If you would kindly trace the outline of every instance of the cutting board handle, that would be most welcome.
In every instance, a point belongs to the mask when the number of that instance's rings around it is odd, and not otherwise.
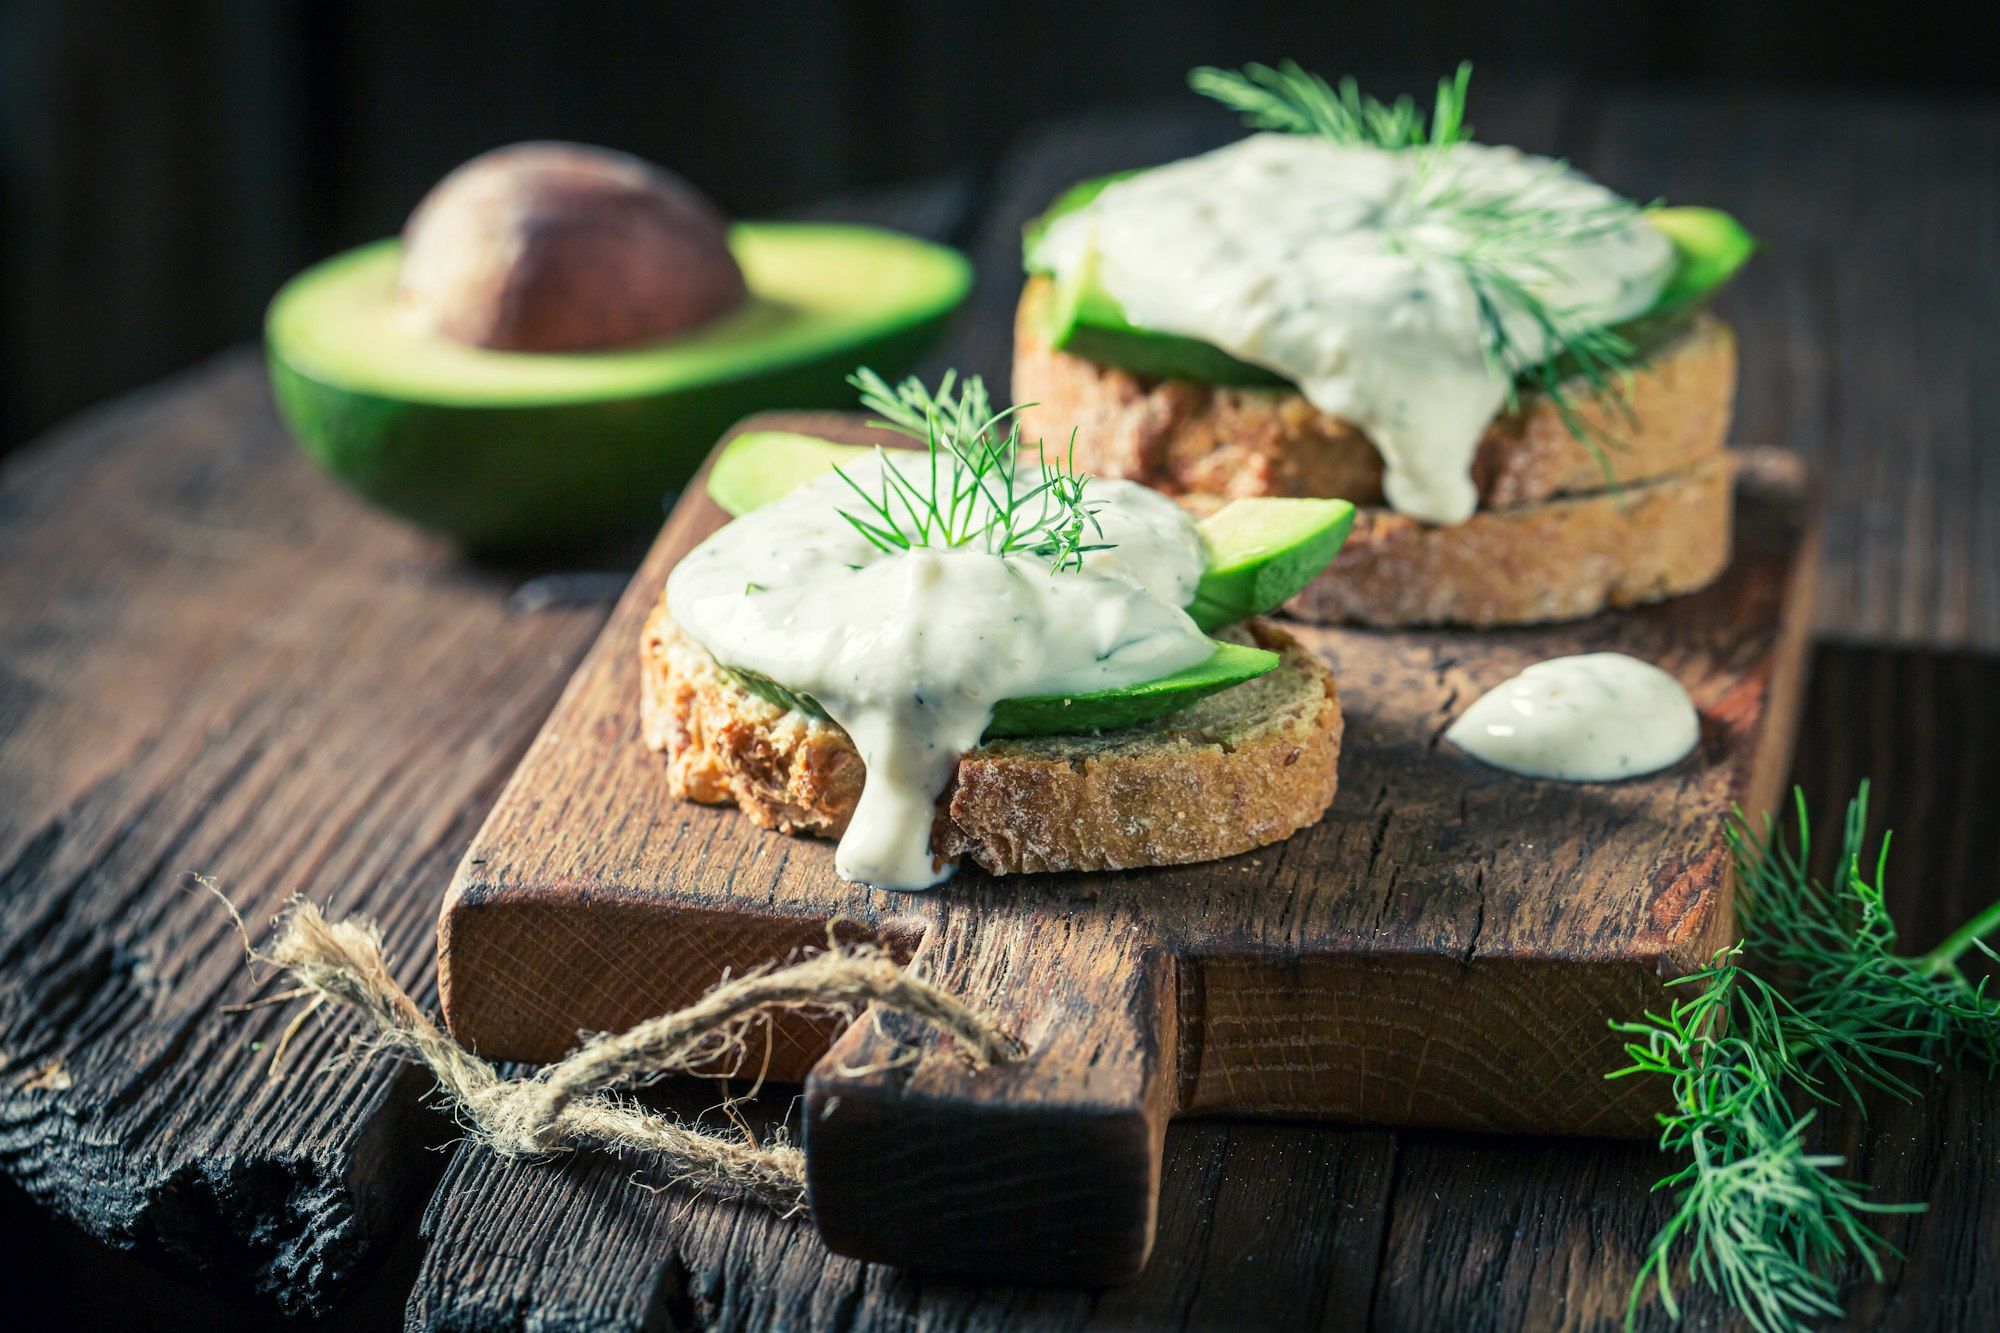
[[[1126,1280],[1143,1268],[1155,1234],[1162,1143],[1175,1085],[1176,984],[1174,958],[1144,924],[1100,904],[1053,919],[1014,912],[985,914],[969,903],[952,905],[920,946],[912,963],[917,972],[976,1005],[1022,1043],[1024,1054],[1014,1063],[975,1070],[934,1029],[872,1008],[854,1023],[813,1070],[806,1085],[805,1142],[812,1213],[829,1248],[851,1257],[981,1277],[1098,1285]]]

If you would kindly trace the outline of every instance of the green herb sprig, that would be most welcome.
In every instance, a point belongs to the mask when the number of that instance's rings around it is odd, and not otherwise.
[[[1571,436],[1589,450],[1615,484],[1608,452],[1624,446],[1614,434],[1587,421],[1573,391],[1572,378],[1581,380],[1586,396],[1629,428],[1626,377],[1639,358],[1635,345],[1620,333],[1547,302],[1532,288],[1532,279],[1552,273],[1548,255],[1629,226],[1642,211],[1626,200],[1580,207],[1551,201],[1545,186],[1568,171],[1567,162],[1553,162],[1545,178],[1504,192],[1472,191],[1451,167],[1449,149],[1472,136],[1465,116],[1472,65],[1465,61],[1451,77],[1439,81],[1429,117],[1406,95],[1389,104],[1361,92],[1351,76],[1335,86],[1288,60],[1273,67],[1253,63],[1236,72],[1206,66],[1190,73],[1191,88],[1238,111],[1253,128],[1322,137],[1339,144],[1417,153],[1417,167],[1391,241],[1404,251],[1457,267],[1473,296],[1480,321],[1482,351],[1492,372],[1508,384],[1508,408],[1518,409],[1523,386],[1547,400]],[[1524,345],[1520,329],[1532,329],[1540,346]]]
[[[876,548],[891,552],[923,547],[946,549],[973,547],[997,555],[1031,555],[1047,561],[1054,573],[1075,572],[1087,552],[1109,548],[1097,519],[1086,493],[1088,477],[1075,471],[1073,453],[1054,460],[1037,444],[1037,475],[1024,485],[1019,459],[1023,448],[1015,407],[995,412],[982,378],[945,372],[934,392],[913,377],[892,388],[874,372],[863,368],[850,377],[864,406],[880,417],[873,422],[926,444],[928,467],[916,479],[884,461],[875,490],[863,487],[843,470],[835,469],[866,507],[862,514],[841,510],[842,517]]]
[[[1797,795],[1797,845],[1788,847],[1768,825],[1760,836],[1739,818],[1729,831],[1740,887],[1741,943],[1718,954],[1712,967],[1669,984],[1694,992],[1662,1013],[1611,1026],[1626,1037],[1631,1064],[1607,1077],[1658,1075],[1672,1080],[1673,1109],[1662,1115],[1661,1148],[1686,1162],[1655,1187],[1675,1194],[1674,1214],[1651,1242],[1628,1305],[1628,1328],[1647,1289],[1656,1290],[1668,1315],[1679,1318],[1671,1273],[1684,1249],[1688,1275],[1724,1295],[1760,1333],[1787,1333],[1842,1313],[1838,1274],[1851,1256],[1879,1281],[1889,1247],[1872,1225],[1882,1215],[1921,1211],[1922,1205],[1873,1201],[1863,1185],[1841,1176],[1842,1157],[1812,1150],[1809,1132],[1820,1109],[1856,1100],[1870,1087],[1907,1100],[1917,1093],[1905,1075],[1953,1056],[1991,1073],[2000,1067],[2000,999],[1966,977],[1959,963],[2000,929],[2000,901],[1990,906],[1928,954],[1903,955],[1882,895],[1888,837],[1871,863],[1864,858],[1868,787],[1848,807],[1836,874],[1829,885],[1811,876],[1805,800]]]
[[[1633,424],[1625,392],[1626,376],[1638,357],[1635,345],[1620,332],[1551,305],[1532,290],[1527,278],[1554,276],[1549,255],[1613,234],[1636,221],[1643,210],[1622,198],[1581,204],[1552,200],[1547,189],[1568,170],[1564,162],[1553,162],[1541,175],[1506,191],[1475,191],[1449,169],[1419,175],[1403,225],[1391,229],[1390,243],[1405,252],[1450,264],[1460,271],[1478,307],[1482,351],[1492,374],[1508,383],[1508,409],[1518,409],[1522,386],[1539,393],[1556,412],[1566,429],[1610,471],[1604,448],[1621,442],[1589,427],[1570,391],[1571,377],[1582,379],[1588,399],[1602,406],[1627,427]],[[1516,323],[1524,323],[1537,335],[1534,345],[1524,345],[1515,332]]]
[[[1472,70],[1470,62],[1461,63],[1454,76],[1439,81],[1429,120],[1408,95],[1387,104],[1361,92],[1353,77],[1344,78],[1337,88],[1288,59],[1273,67],[1253,63],[1238,71],[1202,66],[1188,75],[1191,88],[1239,112],[1253,128],[1325,137],[1342,144],[1394,149],[1447,146],[1471,138],[1471,128],[1464,119],[1467,89]]]

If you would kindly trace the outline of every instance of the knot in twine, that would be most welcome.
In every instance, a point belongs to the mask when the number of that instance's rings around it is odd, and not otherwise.
[[[808,1007],[854,1013],[870,1002],[926,1021],[954,1037],[975,1067],[1007,1062],[1018,1054],[1014,1041],[963,1002],[912,974],[873,945],[836,946],[802,961],[726,979],[695,1003],[617,1033],[593,1036],[567,1057],[526,1078],[510,1078],[459,1044],[410,999],[388,971],[379,929],[364,918],[330,922],[310,903],[299,902],[284,916],[277,941],[267,954],[248,947],[250,957],[287,970],[316,1004],[330,999],[362,1014],[371,1029],[366,1041],[427,1067],[470,1135],[506,1157],[545,1155],[582,1143],[654,1157],[680,1180],[720,1196],[752,1199],[786,1212],[804,1206],[804,1154],[782,1138],[765,1144],[717,1135],[650,1111],[618,1093],[672,1072],[686,1072],[740,1047],[743,1031],[753,1019],[780,1010]]]

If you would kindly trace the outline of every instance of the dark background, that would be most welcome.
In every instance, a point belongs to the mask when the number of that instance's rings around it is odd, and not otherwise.
[[[1189,66],[1291,56],[1327,74],[1355,70],[1384,92],[1420,85],[1469,56],[1480,65],[1479,90],[1561,79],[1582,89],[1638,83],[1739,89],[1749,83],[1865,88],[1887,98],[1959,98],[2000,84],[2000,27],[1991,4],[1784,0],[1540,0],[1282,4],[1267,0],[1113,0],[1049,4],[892,0],[765,0],[734,4],[576,0],[128,0],[0,0],[0,451],[93,400],[146,381],[255,333],[263,304],[286,275],[327,252],[393,231],[427,186],[458,161],[500,143],[528,137],[568,137],[628,149],[686,173],[737,213],[769,213],[814,197],[950,170],[977,174],[1023,126],[1095,106],[1189,99],[1182,82]]]

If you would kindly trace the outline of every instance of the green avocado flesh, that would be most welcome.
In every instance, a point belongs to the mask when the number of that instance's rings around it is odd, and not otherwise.
[[[1205,632],[1275,609],[1298,592],[1331,561],[1351,527],[1355,508],[1344,500],[1274,498],[1239,498],[1195,525],[1208,552],[1208,563],[1186,611]],[[990,738],[1079,733],[1131,726],[1171,714],[1210,694],[1262,674],[1278,663],[1275,653],[1218,641],[1209,660],[1171,675],[1128,687],[1082,695],[1002,700],[986,733]],[[710,497],[734,517],[779,500],[803,482],[866,458],[869,449],[786,432],[751,432],[735,437],[717,458],[707,482]],[[816,702],[755,673],[729,668],[744,687],[780,705],[824,717]]]
[[[1090,733],[1136,726],[1177,712],[1208,696],[1261,675],[1278,665],[1279,654],[1264,649],[1214,640],[1209,658],[1164,677],[1126,687],[1082,694],[1005,699],[997,704],[983,737],[992,739]],[[826,713],[812,697],[787,688],[761,674],[737,668],[725,668],[744,688],[780,706],[824,718]]]
[[[370,500],[481,552],[566,552],[598,546],[658,527],[664,498],[687,481],[712,443],[737,419],[764,409],[845,406],[853,399],[844,377],[863,362],[892,378],[911,366],[970,288],[970,266],[952,249],[853,225],[737,224],[730,241],[752,294],[745,306],[680,338],[631,349],[563,354],[496,352],[451,342],[416,328],[393,299],[401,245],[391,239],[341,254],[301,274],[279,292],[266,319],[267,352],[278,407],[308,453]]]
[[[1237,499],[1195,525],[1208,551],[1208,563],[1186,611],[1206,631],[1278,608],[1305,588],[1332,560],[1348,536],[1356,508],[1346,500],[1260,497]]]
[[[1097,284],[1094,263],[1088,262],[1058,280],[1046,327],[1052,345],[1087,360],[1159,379],[1181,379],[1228,386],[1279,385],[1289,382],[1267,368],[1248,364],[1201,340],[1139,327],[1129,322],[1120,304]],[[1654,208],[1643,216],[1672,242],[1679,263],[1653,308],[1620,330],[1643,348],[1648,337],[1665,331],[1662,315],[1684,312],[1711,297],[1732,278],[1755,250],[1756,241],[1733,217],[1716,209]],[[1024,231],[1024,264],[1030,273],[1051,273],[1040,246],[1050,222],[1090,202],[1107,186],[1137,173],[1125,172],[1080,183],[1066,191]]]

